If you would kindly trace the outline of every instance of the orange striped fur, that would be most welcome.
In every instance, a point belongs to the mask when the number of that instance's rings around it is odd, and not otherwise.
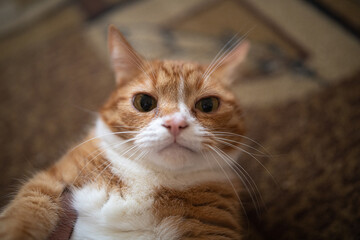
[[[119,213],[119,224],[131,214],[137,217],[141,214],[152,219],[146,226],[153,226],[153,239],[241,239],[242,222],[241,217],[242,211],[237,192],[241,190],[240,182],[229,173],[228,177],[232,178],[232,184],[224,177],[217,178],[219,172],[224,175],[223,169],[215,171],[214,178],[201,175],[212,170],[195,161],[203,160],[200,152],[211,152],[211,147],[228,154],[236,152],[230,145],[218,142],[212,134],[202,136],[198,142],[186,146],[192,139],[179,140],[175,147],[166,147],[162,156],[162,149],[138,159],[126,152],[125,146],[121,150],[124,156],[117,158],[116,148],[113,152],[106,151],[115,147],[111,146],[111,138],[99,133],[101,126],[113,133],[122,132],[113,137],[120,141],[118,145],[131,146],[138,141],[131,139],[141,136],[138,131],[143,131],[157,119],[175,119],[182,110],[190,120],[184,119],[186,126],[170,125],[172,126],[159,125],[161,131],[167,132],[166,128],[179,128],[180,133],[179,138],[187,132],[198,129],[204,132],[226,132],[231,134],[223,137],[233,141],[241,141],[240,135],[244,134],[244,123],[241,108],[231,90],[231,75],[244,58],[248,48],[247,44],[239,45],[209,77],[203,73],[214,68],[190,62],[157,60],[147,61],[135,52],[115,27],[109,26],[109,47],[114,69],[117,86],[101,109],[97,127],[93,129],[83,143],[71,150],[53,166],[37,174],[22,187],[14,199],[1,214],[0,223],[0,239],[45,239],[54,231],[63,213],[61,208],[62,194],[66,188],[74,193],[74,205],[79,214],[79,219],[74,231],[75,238],[81,239],[83,233],[79,232],[82,216],[87,212],[82,212],[81,191],[90,186],[90,191],[105,191],[106,198],[104,204],[111,199],[123,198],[125,204],[127,199],[149,199],[150,206],[145,209],[145,213]],[[148,112],[141,112],[134,107],[133,102],[136,95],[142,93],[152,96],[157,102],[156,108]],[[195,106],[198,101],[207,97],[214,97],[219,100],[219,108],[213,112],[207,113],[200,111]],[[135,162],[149,177],[142,178],[133,167],[121,163],[122,157]],[[134,189],[130,182],[142,181],[145,191]],[[191,169],[192,164],[197,164],[193,173]],[[150,152],[152,146],[143,148]],[[125,239],[116,235],[113,239]],[[104,142],[110,144],[105,147]],[[216,164],[211,166],[217,168]]]

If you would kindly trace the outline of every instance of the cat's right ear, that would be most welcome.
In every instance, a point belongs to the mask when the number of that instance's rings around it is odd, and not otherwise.
[[[108,46],[111,59],[112,66],[115,73],[116,83],[119,84],[123,83],[126,81],[130,80],[138,74],[140,70],[138,66],[143,66],[143,61],[142,57],[138,54],[136,52],[126,40],[117,28],[113,25],[109,25],[108,30]]]
[[[239,44],[227,54],[226,53],[225,57],[220,59],[220,63],[218,65],[215,69],[214,75],[218,75],[223,82],[223,83],[227,85],[231,85],[233,83],[237,76],[237,70],[239,66],[243,63],[248,53],[250,48],[250,44],[249,42],[245,40],[246,41],[241,41],[241,43]]]

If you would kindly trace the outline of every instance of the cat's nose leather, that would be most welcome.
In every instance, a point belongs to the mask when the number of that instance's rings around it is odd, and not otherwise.
[[[188,127],[188,123],[187,123],[185,118],[180,116],[173,116],[173,117],[166,119],[162,125],[163,127],[167,128],[174,137],[175,137],[180,134],[181,130],[182,130]]]

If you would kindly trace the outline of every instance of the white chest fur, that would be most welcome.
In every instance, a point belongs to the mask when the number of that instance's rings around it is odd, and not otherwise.
[[[179,189],[192,185],[190,182],[195,177],[177,178],[170,178],[140,171],[136,172],[129,168],[127,173],[133,176],[123,180],[126,180],[128,186],[122,196],[118,191],[107,192],[105,186],[100,187],[94,184],[90,184],[78,189],[73,192],[73,207],[78,211],[78,218],[73,232],[72,239],[147,239],[162,239],[167,240],[178,239],[178,235],[177,226],[180,224],[178,218],[156,219],[152,208],[154,200],[153,196],[154,191],[157,186],[164,186],[173,187]],[[222,175],[218,175],[211,174],[211,179],[224,180]],[[209,178],[208,172],[202,177],[199,172],[198,177],[200,183],[204,177]],[[112,171],[116,172],[115,167]],[[143,176],[137,175],[142,173]]]
[[[206,180],[225,181],[223,174],[212,172],[200,172],[196,174],[186,175],[179,177],[172,177],[153,172],[146,171],[139,166],[137,168],[127,159],[121,159],[126,163],[121,166],[116,165],[112,169],[114,173],[122,171],[125,175],[122,178],[128,187],[121,195],[118,191],[107,192],[105,186],[99,186],[95,184],[89,184],[73,192],[73,207],[78,211],[78,218],[73,232],[72,239],[103,239],[107,240],[114,239],[162,239],[167,240],[178,239],[178,235],[177,227],[180,223],[178,218],[156,219],[153,214],[154,192],[157,186],[165,186],[178,189],[181,189]]]
[[[152,207],[153,199],[151,195],[143,194],[130,194],[123,196],[115,192],[106,192],[104,188],[88,185],[74,193],[74,206],[78,213],[78,219],[75,226],[72,239],[176,239],[176,233],[176,229],[170,230],[168,234],[164,233],[161,225],[156,222],[152,213]],[[175,234],[169,235],[171,230]]]
[[[109,130],[103,127],[100,121],[97,127],[98,132],[100,129],[102,134],[107,137],[101,141],[102,147],[106,149],[105,154],[106,158],[111,162],[111,169],[113,173],[117,175],[126,186],[126,190],[120,195],[120,191],[108,191],[106,186],[98,186],[98,184],[91,183],[79,189],[73,190],[73,207],[78,211],[78,217],[71,240],[72,239],[102,239],[106,240],[115,239],[159,239],[170,240],[179,238],[179,234],[176,227],[179,226],[179,218],[171,217],[164,219],[156,219],[153,213],[154,194],[156,189],[161,186],[176,189],[183,189],[202,182],[211,181],[222,181],[227,182],[231,173],[224,175],[224,169],[211,169],[192,172],[180,172],[168,174],[168,171],[159,171],[155,169],[149,168],[137,162],[121,156],[118,152],[109,147],[109,142],[121,144],[119,138],[114,138],[112,135],[108,136]]]
[[[159,186],[159,177],[155,174],[128,159],[124,158],[120,159],[116,152],[107,149],[106,154],[108,158],[113,164],[112,171],[119,176],[126,185],[126,190],[120,195],[120,191],[107,191],[105,186],[98,186],[95,184],[90,184],[80,189],[74,191],[73,198],[73,207],[78,211],[78,218],[73,232],[72,239],[165,239],[177,239],[178,235],[176,229],[177,224],[169,219],[160,222],[156,220],[153,214],[152,206],[154,201],[153,194],[156,186]]]

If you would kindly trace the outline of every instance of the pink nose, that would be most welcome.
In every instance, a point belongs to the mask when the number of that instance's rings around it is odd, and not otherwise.
[[[175,137],[180,134],[180,131],[188,127],[188,125],[186,121],[183,117],[176,116],[171,118],[170,118],[164,121],[165,122],[161,125],[163,126],[169,130],[171,134]]]

